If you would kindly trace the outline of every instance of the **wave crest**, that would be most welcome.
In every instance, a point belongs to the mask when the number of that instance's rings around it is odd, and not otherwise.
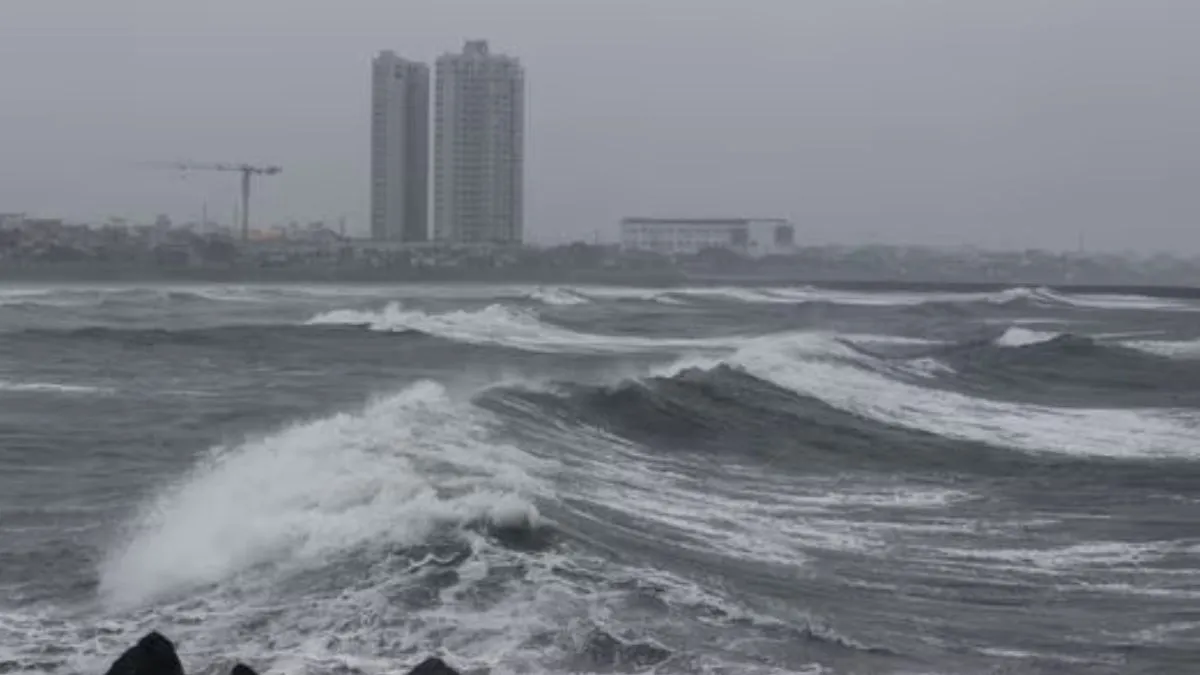
[[[413,331],[468,344],[499,346],[537,352],[621,353],[676,349],[727,347],[740,342],[740,338],[691,339],[687,338],[661,339],[582,333],[542,321],[537,313],[531,310],[496,304],[477,310],[456,310],[443,313],[432,313],[403,307],[400,303],[392,302],[379,311],[337,310],[317,315],[305,323],[311,326],[347,325],[364,327],[373,331],[396,332]]]
[[[589,304],[590,300],[573,290],[561,288],[542,288],[540,287],[529,293],[528,298],[551,306],[571,306]]]
[[[111,551],[100,569],[101,593],[114,606],[137,605],[199,586],[217,583],[264,565],[307,567],[341,551],[371,544],[409,546],[421,543],[441,527],[479,524],[507,528],[539,519],[531,497],[539,485],[522,467],[528,468],[530,459],[515,449],[483,442],[478,430],[439,384],[426,381],[370,405],[359,414],[342,414],[298,425],[234,447],[216,449],[180,481],[159,493],[127,527],[127,538]]]
[[[1192,430],[1168,410],[1061,408],[984,399],[948,390],[922,387],[890,378],[872,369],[803,357],[788,342],[765,342],[740,350],[728,363],[765,380],[848,411],[895,426],[926,431],[941,436],[1036,452],[1061,452],[1071,454],[1121,457],[1158,455],[1193,458]]]
[[[0,380],[0,392],[25,393],[63,394],[84,395],[106,395],[115,393],[114,388],[85,385],[42,382],[17,382]]]
[[[943,387],[923,386],[902,366],[910,360],[893,361],[866,353],[835,337],[812,334],[757,339],[726,357],[688,358],[653,374],[659,380],[628,383],[610,391],[578,390],[572,394],[576,402],[596,407],[591,413],[615,422],[623,430],[655,428],[693,430],[680,436],[685,441],[703,440],[703,429],[715,430],[706,420],[738,425],[765,440],[787,415],[796,416],[797,400],[786,401],[759,386],[735,376],[739,372],[798,396],[888,427],[927,433],[941,438],[1036,453],[1123,458],[1144,457],[1196,458],[1189,412],[1166,408],[1147,409],[1062,407],[980,397]],[[1060,348],[1056,341],[1023,348],[1053,353]],[[824,433],[818,420],[810,434]],[[811,422],[821,419],[808,412],[801,414]],[[747,412],[747,404],[758,408]]]
[[[1032,330],[1016,326],[1011,326],[1006,331],[994,340],[995,344],[1002,347],[1024,347],[1047,343],[1063,337],[1062,333]]]

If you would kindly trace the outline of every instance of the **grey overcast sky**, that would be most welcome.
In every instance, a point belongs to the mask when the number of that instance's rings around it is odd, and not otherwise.
[[[1200,250],[1200,0],[0,0],[0,209],[95,220],[111,215],[148,219],[163,211],[178,220],[197,219],[206,200],[212,215],[230,220],[237,189],[235,175],[163,172],[133,166],[147,160],[279,162],[285,173],[258,182],[255,216],[275,221],[346,217],[356,230],[366,229],[369,59],[383,48],[426,62],[472,38],[489,39],[493,49],[522,58],[530,85],[526,231],[535,242],[612,236],[621,215],[745,214],[792,217],[802,240],[1073,248],[1082,233],[1089,249]]]

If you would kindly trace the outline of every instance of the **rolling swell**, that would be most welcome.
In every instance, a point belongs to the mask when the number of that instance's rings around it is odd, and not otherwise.
[[[1018,328],[979,330],[976,334],[943,343],[866,345],[849,338],[837,338],[838,343],[890,369],[894,374],[919,373],[922,384],[999,400],[1030,402],[1069,407],[1104,406],[1142,408],[1190,408],[1200,406],[1200,394],[1194,384],[1200,380],[1200,361],[1174,358],[1129,346],[1116,338],[1087,336],[1073,333],[1044,333]]]
[[[97,343],[133,347],[162,345],[251,347],[260,344],[291,340],[308,338],[336,340],[350,339],[363,332],[344,326],[325,326],[307,329],[289,324],[229,325],[189,328],[171,328],[91,326],[58,330],[48,329],[31,329],[0,335],[0,340],[17,341],[73,343]],[[406,331],[411,336],[415,336],[417,331]],[[394,333],[396,337],[404,337],[404,333]]]
[[[1152,386],[1159,369],[1190,367],[1131,349],[1130,333],[1194,340],[1189,314],[1136,312],[1148,299],[1014,293],[855,293],[808,288],[662,292],[617,303],[603,296],[626,291],[412,288],[283,293],[274,305],[177,299],[109,307],[8,323],[0,338],[1,430],[7,471],[0,506],[19,519],[0,524],[8,548],[0,615],[13,637],[0,639],[0,669],[93,673],[96,627],[122,642],[151,623],[179,637],[184,659],[203,664],[237,644],[257,668],[300,673],[382,673],[413,654],[442,649],[468,672],[814,672],[847,673],[1118,672],[1119,664],[1157,673],[1199,638],[1192,626],[1197,548],[1192,525],[1200,494],[1195,410],[1158,404],[1187,377]]]
[[[1055,402],[1060,405],[1108,405],[1126,407],[1200,407],[1200,394],[1195,386],[1200,379],[1200,362],[1176,360],[1127,347],[1119,343],[1064,332],[1041,341],[1013,346],[1001,346],[993,342],[956,345],[933,354],[954,368],[957,383],[979,393],[1013,399]]]
[[[1166,417],[1145,419],[1126,409],[1134,392],[1121,389],[1120,378],[1138,375],[1147,389],[1142,401],[1156,417],[1164,402],[1178,405],[1184,400],[1169,389],[1153,390],[1153,380],[1174,365],[1167,359],[1081,336],[1063,335],[1020,347],[1001,346],[996,335],[949,345],[886,345],[905,354],[893,357],[839,336],[825,341],[814,336],[768,337],[725,358],[689,367],[686,360],[670,374],[624,380],[615,384],[559,382],[549,389],[496,388],[478,396],[478,403],[502,414],[600,429],[657,451],[693,453],[736,461],[756,461],[809,473],[867,469],[917,474],[930,471],[989,476],[1035,475],[1034,482],[1062,485],[1104,481],[1134,487],[1151,484],[1192,495],[1200,484],[1200,476],[1187,448],[1191,432]],[[951,369],[932,378],[913,374],[912,364],[936,358]],[[1089,381],[1109,385],[1111,400],[1102,399],[1103,389],[1094,385],[1087,400],[1038,395],[1041,387],[1051,387],[1051,394],[1088,393]],[[1185,388],[1186,372],[1173,381]]]
[[[502,415],[516,416],[545,415],[545,419],[603,430],[657,451],[707,455],[716,460],[755,461],[808,474],[867,469],[917,473],[935,471],[1002,476],[1036,471],[1047,477],[1058,471],[1067,476],[1084,468],[1090,477],[1110,471],[1134,480],[1137,462],[1108,462],[1062,454],[1029,454],[1000,446],[948,438],[916,429],[882,423],[833,406],[817,398],[801,395],[726,364],[709,371],[694,367],[668,377],[653,377],[610,385],[557,384],[551,391],[507,387],[490,390],[476,398],[480,405]]]

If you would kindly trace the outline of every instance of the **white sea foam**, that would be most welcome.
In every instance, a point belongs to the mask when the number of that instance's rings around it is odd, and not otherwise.
[[[819,288],[810,286],[798,287],[716,287],[692,287],[672,290],[676,295],[740,302],[750,304],[795,304],[820,302],[838,305],[870,307],[889,307],[912,306],[933,303],[960,302],[1004,302],[1020,296],[1006,293],[996,294],[976,293],[876,291],[853,291]]]
[[[107,387],[46,382],[17,382],[0,380],[0,392],[57,394],[80,395],[107,395],[115,393],[114,389]]]
[[[795,302],[825,302],[838,305],[871,307],[914,306],[933,303],[986,301],[993,296],[987,294],[975,293],[926,292],[880,291],[852,291],[818,288],[809,286],[798,288],[773,288],[768,290],[771,295]]]
[[[1181,341],[1134,339],[1130,338],[1160,335],[1162,331],[1128,331],[1124,332],[1099,333],[1090,335],[1093,339],[1108,344],[1113,344],[1157,355],[1183,359],[1200,358],[1200,340],[1185,340]],[[1009,327],[995,342],[998,346],[1011,347],[1022,347],[1044,343],[1062,336],[1059,332],[1033,330],[1014,325]]]
[[[1027,326],[1055,326],[1062,327],[1075,322],[1061,318],[1039,317],[1019,317],[1015,318],[997,317],[981,318],[980,323],[986,325]]]
[[[1061,333],[1033,330],[1015,326],[1011,326],[1004,333],[995,340],[996,345],[1004,347],[1022,347],[1045,343],[1060,337]]]
[[[533,555],[492,545],[470,531],[461,532],[474,550],[448,579],[439,565],[416,562],[401,570],[388,566],[389,551],[426,541],[433,531],[483,519],[519,523],[537,517],[533,496],[552,498],[549,481],[562,470],[557,463],[487,442],[474,410],[457,404],[435,383],[420,383],[362,410],[298,425],[255,441],[220,450],[153,501],[101,567],[101,591],[111,606],[150,605],[155,608],[121,616],[106,648],[72,634],[63,621],[29,621],[19,632],[35,644],[84,644],[70,659],[70,671],[91,672],[149,627],[161,628],[180,641],[188,668],[207,667],[216,658],[238,658],[281,672],[314,673],[348,667],[379,674],[405,672],[413,654],[441,653],[458,667],[505,673],[543,673],[546,665],[579,652],[581,636],[604,624],[608,603],[562,574],[587,562],[545,551]],[[346,551],[365,550],[371,565],[338,586],[336,593],[281,594],[276,588],[310,569],[342,566]],[[717,541],[749,555],[787,543],[788,533],[775,533],[770,544],[757,540],[770,531],[765,520],[747,532],[735,527]],[[722,603],[691,582],[657,571],[654,582],[668,589],[668,601]],[[599,560],[589,575],[622,573],[639,580],[644,574]],[[437,601],[416,606],[395,599],[436,587]],[[605,476],[582,472],[571,475],[603,488]],[[636,496],[616,495],[614,507],[636,506]],[[668,500],[662,510],[668,514],[689,505]],[[589,466],[597,459],[582,451],[571,454]],[[12,660],[27,663],[37,655],[23,652]],[[246,621],[257,627],[246,634]],[[211,584],[202,592],[184,593]]]
[[[321,314],[309,320],[308,325],[350,325],[365,326],[372,330],[389,332],[413,330],[464,343],[496,345],[538,352],[584,352],[619,353],[648,350],[727,347],[741,343],[743,338],[715,338],[707,339],[667,338],[663,339],[600,335],[581,333],[541,321],[536,313],[499,304],[490,305],[480,310],[458,310],[442,313],[429,313],[416,309],[407,309],[398,303],[390,303],[379,311],[338,310]]]
[[[187,293],[203,299],[215,302],[256,303],[270,302],[274,299],[269,293],[263,292],[267,289],[260,289],[244,286],[232,286],[220,285],[218,286],[193,286],[167,287],[160,290],[161,294],[166,295],[172,293]]]
[[[923,358],[911,359],[897,362],[893,367],[900,372],[928,379],[934,379],[952,375],[956,373],[953,367],[935,358],[929,357],[921,357]]]
[[[1184,311],[1200,311],[1200,303],[1138,295],[1094,294],[1070,294],[1057,292],[1045,287],[1017,287],[995,292],[958,292],[942,291],[920,292],[888,291],[848,291],[807,286],[803,287],[697,287],[672,289],[672,293],[682,296],[702,297],[754,304],[787,304],[818,302],[852,306],[912,306],[935,303],[984,303],[1000,305],[1022,302],[1044,307],[1072,307],[1082,309]]]
[[[750,304],[794,304],[798,300],[773,293],[771,289],[763,288],[737,287],[696,287],[672,290],[677,295],[732,301]]]
[[[1159,560],[1178,546],[1172,542],[1149,542],[1141,543],[1093,541],[1042,548],[990,548],[975,546],[969,548],[935,547],[933,551],[939,559],[969,562],[989,566],[1027,570],[1032,567],[1047,571],[1074,570],[1089,568],[1122,569],[1132,570],[1141,565]]]
[[[577,515],[593,520],[600,527],[638,540],[650,533],[662,544],[703,556],[713,552],[739,559],[771,563],[798,568],[806,565],[809,550],[817,549],[862,551],[878,547],[881,542],[855,534],[838,524],[816,524],[800,517],[800,509],[788,502],[769,502],[763,490],[736,490],[733,477],[697,476],[689,460],[645,452],[639,447],[595,430],[565,438],[579,450],[566,462],[575,486],[575,500],[621,511],[631,520],[617,520],[582,509]],[[795,491],[796,485],[789,485],[787,491]]]
[[[1174,311],[1180,311],[1191,312],[1200,311],[1200,304],[1193,301],[1135,295],[1095,294],[1076,294],[1067,296],[1059,296],[1069,304],[1085,308],[1119,310]]]
[[[551,287],[547,288],[543,287],[539,287],[528,294],[529,298],[551,306],[570,306],[587,304],[591,301],[570,289]]]
[[[319,563],[326,555],[371,543],[417,544],[438,528],[483,519],[537,518],[529,496],[539,485],[524,469],[532,459],[514,449],[485,442],[468,414],[451,402],[443,386],[425,381],[371,405],[359,414],[343,414],[298,425],[236,447],[219,449],[176,484],[163,491],[129,527],[127,538],[112,550],[101,568],[101,593],[117,606],[136,605],[195,587],[216,583],[264,564],[301,566]]]
[[[688,299],[720,300],[750,304],[791,304],[815,302],[868,307],[911,306],[933,303],[976,303],[1006,304],[1024,300],[1038,306],[1120,310],[1200,311],[1200,302],[1135,295],[1067,294],[1044,288],[1019,287],[996,292],[906,291],[856,291],[800,286],[703,286],[672,288],[645,288],[583,285],[567,286],[428,284],[401,286],[323,286],[213,285],[184,284],[168,286],[64,286],[13,288],[0,291],[0,306],[11,304],[33,304],[64,307],[91,305],[111,297],[150,292],[164,298],[171,293],[189,293],[212,301],[250,303],[269,302],[282,296],[294,299],[363,298],[496,300],[531,299],[553,306],[583,304],[595,300],[637,300],[667,304],[685,304]]]
[[[602,300],[632,300],[650,302],[669,305],[682,305],[686,304],[683,300],[673,297],[670,290],[662,289],[609,286],[582,286],[571,289],[576,293],[587,298]]]
[[[69,288],[52,288],[20,288],[0,290],[0,306],[71,308],[87,307],[98,303],[101,299],[101,289]]]
[[[827,480],[781,472],[761,460],[743,464],[729,458],[721,462],[719,470],[696,473],[696,456],[657,453],[599,431],[586,428],[562,439],[576,448],[562,470],[571,476],[573,504],[595,504],[604,509],[595,515],[586,507],[578,508],[579,516],[610,532],[640,540],[652,532],[658,547],[672,547],[685,555],[720,555],[752,564],[770,564],[801,571],[813,555],[823,551],[884,556],[898,533],[959,533],[970,531],[973,523],[943,521],[922,512],[938,513],[948,505],[976,499],[969,491],[907,485],[902,482],[847,485],[841,479]],[[606,515],[614,510],[626,514],[618,520]],[[879,517],[880,510],[895,513],[895,518]],[[874,517],[863,516],[868,509]]]
[[[394,301],[378,311],[338,310],[317,315],[308,321],[308,325],[358,325],[377,331],[390,332],[413,330],[464,343],[494,345],[539,352],[616,353],[693,350],[698,352],[729,351],[765,338],[734,335],[704,338],[670,337],[640,337],[583,333],[543,321],[536,311],[499,304],[493,304],[479,310],[456,310],[440,313],[408,308]],[[888,344],[923,345],[942,344],[935,340],[871,334],[846,334],[841,338],[857,344]],[[784,332],[776,335],[833,335],[829,334]]]
[[[188,672],[210,667],[218,659],[239,659],[274,672],[318,673],[350,668],[381,675],[406,672],[415,655],[439,652],[460,668],[507,673],[544,673],[547,664],[574,654],[579,637],[601,621],[590,616],[603,610],[591,594],[561,576],[578,562],[547,550],[533,554],[503,547],[463,525],[478,523],[521,525],[538,520],[534,499],[551,498],[554,464],[490,439],[488,414],[455,399],[439,384],[423,381],[356,411],[302,423],[264,437],[214,451],[189,473],[154,497],[114,544],[98,570],[106,612],[79,622],[64,616],[0,611],[0,631],[10,631],[14,639],[0,642],[0,658],[19,664],[45,664],[44,644],[64,645],[62,672],[96,672],[148,629],[160,629],[177,641]],[[435,548],[410,560],[401,552],[442,541],[447,533],[468,547],[449,575]],[[430,604],[402,599],[433,592]]]
[[[727,360],[698,358],[683,359],[677,367],[710,367],[725,362],[784,387],[824,401],[838,408],[890,424],[927,431],[946,437],[1012,447],[1029,451],[1108,456],[1165,456],[1198,457],[1193,442],[1197,420],[1187,411],[1160,409],[1156,410],[1061,408],[982,399],[955,392],[922,387],[885,377],[867,357],[823,335],[774,336],[753,342]]]
[[[1181,359],[1200,359],[1200,340],[1171,341],[1135,340],[1122,343],[1124,346],[1159,356]]]
[[[612,597],[562,580],[576,562],[542,551],[534,557],[496,547],[479,556],[480,539],[466,533],[477,553],[455,568],[455,581],[429,606],[412,607],[395,600],[407,585],[419,586],[421,570],[397,574],[380,562],[395,548],[428,541],[429,534],[475,521],[521,522],[538,516],[532,501],[561,470],[572,501],[593,500],[664,528],[632,528],[636,534],[673,530],[692,554],[717,553],[802,568],[813,549],[884,554],[906,527],[917,533],[952,526],[926,519],[924,512],[972,497],[959,491],[881,486],[820,485],[789,474],[767,489],[763,472],[745,476],[745,484],[715,487],[720,477],[698,475],[688,453],[655,455],[620,442],[562,446],[563,457],[546,464],[512,448],[488,442],[471,408],[457,405],[438,384],[422,383],[356,412],[313,421],[219,450],[154,499],[113,546],[100,570],[102,592],[117,606],[154,602],[154,609],[115,624],[91,619],[74,634],[59,632],[63,617],[32,618],[16,627],[22,664],[37,663],[39,645],[82,645],[88,657],[73,662],[70,672],[98,672],[112,656],[148,627],[163,627],[180,640],[188,667],[209,667],[213,656],[243,658],[276,672],[327,672],[348,668],[371,673],[405,672],[405,659],[437,649],[458,666],[507,672],[538,672],[564,650],[545,641],[583,633],[589,620],[607,618]],[[940,398],[918,387],[901,386],[874,372],[881,364],[825,335],[776,335],[747,344],[729,363],[895,423],[952,427],[959,412],[967,415],[967,437],[1005,438],[1007,426],[1023,424],[1023,413],[1038,419],[1025,444],[1084,434],[1079,443],[1135,437],[1140,431],[1113,427],[1107,411],[1086,411],[1087,419],[1065,419],[1057,408],[977,408],[970,397]],[[330,323],[366,324],[378,330],[406,330],[414,323],[476,343],[521,345],[525,349],[621,351],[651,345],[736,347],[745,341],[646,340],[582,334],[541,321],[534,312],[494,309],[436,314],[395,307],[399,321],[383,312],[335,313]],[[278,577],[328,564],[349,549],[385,548],[346,588],[296,596],[279,592]],[[636,570],[630,577],[668,586],[668,597],[694,595],[694,600],[717,605],[721,599],[667,573]],[[839,519],[838,510],[903,510],[905,517],[895,522]],[[490,575],[496,570],[519,570],[524,576],[511,584]],[[92,639],[98,625],[118,635]],[[231,625],[242,631],[237,638],[220,630]],[[212,588],[192,596],[185,591],[212,584]],[[691,362],[706,367],[714,362],[701,356]],[[9,630],[6,615],[0,613],[0,630]],[[1104,433],[1088,426],[1110,424]]]

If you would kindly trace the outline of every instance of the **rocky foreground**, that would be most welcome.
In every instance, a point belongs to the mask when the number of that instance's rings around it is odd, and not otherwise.
[[[184,675],[183,667],[172,642],[158,632],[151,632],[145,636],[135,645],[124,652],[113,664],[106,675]],[[438,658],[428,658],[409,671],[409,675],[460,675],[457,671]],[[244,663],[237,663],[231,670],[230,675],[258,675],[254,669]]]

